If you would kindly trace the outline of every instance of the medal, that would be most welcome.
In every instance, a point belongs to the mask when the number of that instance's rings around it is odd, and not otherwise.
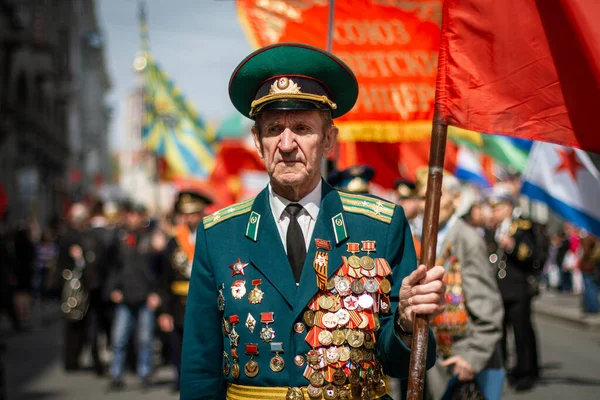
[[[353,297],[352,295],[345,298],[344,299],[344,305],[347,310],[355,310],[358,308],[359,302],[358,304],[358,300],[354,295]]]
[[[345,335],[343,331],[339,329],[336,329],[332,334],[332,342],[334,345],[339,346],[343,345],[345,341]]]
[[[339,295],[334,295],[333,298],[333,303],[331,307],[330,306],[329,311],[334,313],[338,311],[341,307],[341,303]]]
[[[377,280],[371,278],[366,281],[364,285],[364,289],[369,293],[376,293],[378,290],[380,285],[379,284],[377,281]]]
[[[264,294],[264,292],[257,287],[262,283],[262,279],[254,279],[256,280],[252,280],[252,284],[254,287],[250,292],[248,295],[248,299],[251,304],[257,304],[261,302],[263,298]]]
[[[364,342],[364,334],[362,331],[356,330],[349,330],[346,337],[348,344],[354,348],[357,348],[362,346]]]
[[[254,317],[249,313],[248,314],[245,324],[248,329],[251,332],[249,333],[253,333],[256,325],[256,321]]]
[[[350,320],[350,316],[349,312],[345,309],[340,309],[336,314],[338,317],[338,324],[339,326],[343,326],[347,324]]]
[[[222,325],[225,337],[226,336],[228,336],[230,332],[230,326],[228,321],[224,318],[222,320]]]
[[[223,293],[224,288],[224,284],[223,283],[218,286],[218,288],[217,307],[219,311],[224,311],[225,303],[225,299]]]
[[[332,329],[337,327],[338,325],[338,321],[339,319],[335,313],[327,312],[329,313],[324,314],[323,319],[323,325],[327,328]]]
[[[350,351],[350,362],[351,360],[354,364],[358,364],[363,361],[363,352],[361,349],[355,348]]]
[[[333,400],[338,399],[339,395],[338,388],[333,385],[329,384],[324,388],[323,393],[324,399],[329,400]]]
[[[383,396],[386,392],[386,387],[385,380],[381,379],[380,379],[378,383],[375,386],[375,394],[378,396]]]
[[[355,279],[351,284],[351,290],[354,294],[359,295],[363,293],[365,289],[365,284],[359,279]]]
[[[336,368],[333,375],[333,383],[338,386],[345,384],[347,378],[346,374],[342,368]]]
[[[321,358],[321,354],[317,350],[313,349],[306,354],[306,362],[313,367],[317,367],[320,363]]]
[[[360,262],[360,267],[364,268],[365,270],[369,271],[373,270],[375,266],[375,262],[369,255],[371,251],[376,251],[375,245],[375,241],[361,241],[362,245],[361,251],[365,251],[368,252],[366,256],[361,257]]]
[[[348,378],[351,385],[356,385],[360,383],[360,368],[354,368],[351,372],[349,378]]]
[[[238,379],[240,375],[240,368],[238,362],[238,360],[237,349],[233,348],[231,350],[233,361],[233,363],[231,369],[231,374],[234,379]]]
[[[245,275],[244,270],[244,268],[249,264],[247,263],[242,263],[240,259],[239,257],[236,262],[228,266],[232,269],[232,276],[239,275],[237,274],[244,275]]]
[[[333,336],[331,332],[326,330],[319,332],[318,339],[319,343],[324,346],[328,346],[332,344],[333,340]]]
[[[310,399],[321,399],[323,391],[322,388],[313,386],[312,385],[308,385],[307,389],[307,393]]]
[[[231,287],[232,297],[236,298],[234,299],[239,299],[243,298],[246,293],[245,281],[243,280],[237,280],[235,281],[234,281]]]
[[[318,302],[321,308],[328,310],[333,306],[333,298],[330,296],[326,295],[322,295],[319,299]]]
[[[302,322],[298,322],[294,324],[294,331],[299,334],[303,333],[305,330],[305,326]]]
[[[254,360],[254,356],[258,354],[258,344],[246,344],[245,346],[246,354],[250,356],[250,360],[245,364],[244,369],[245,374],[250,378],[256,377],[259,372],[259,364]]]
[[[351,351],[349,348],[344,346],[339,348],[339,361],[344,363],[348,361],[350,359],[350,355]]]
[[[351,286],[350,282],[346,279],[344,278],[340,278],[335,284],[335,288],[338,293],[341,296],[345,296],[351,293],[350,285]]]
[[[230,372],[230,368],[229,359],[227,352],[224,351],[223,354],[224,359],[224,363],[223,372],[225,376],[228,376]]]
[[[230,344],[231,347],[237,347],[239,342],[239,335],[236,331],[235,329],[235,325],[239,322],[239,318],[238,315],[232,315],[229,317],[229,321],[231,325],[231,330],[229,334]]]
[[[315,315],[313,311],[308,310],[304,312],[303,317],[304,322],[306,325],[306,326],[310,327],[314,326],[315,320]]]
[[[374,301],[372,296],[368,294],[362,294],[358,299],[359,306],[360,306],[362,310],[370,309],[372,306]]]
[[[279,354],[280,352],[283,353],[283,342],[273,342],[270,344],[271,348],[271,352],[275,352],[275,356],[270,360],[270,367],[273,372],[280,372],[284,369],[285,363],[283,358]]]
[[[371,334],[367,332],[365,335],[364,342],[363,344],[366,349],[373,350],[374,348],[374,342],[373,342]]]
[[[272,341],[275,337],[275,332],[272,328],[267,325],[274,322],[274,312],[262,312],[261,315],[261,323],[264,323],[266,325],[261,331],[259,336],[263,342],[268,343]]]
[[[337,347],[333,346],[326,349],[326,359],[329,365],[337,362],[339,361],[339,351]]]
[[[338,277],[340,276],[333,276],[327,280],[326,289],[330,291],[334,289],[336,285],[337,280],[341,279]]]
[[[315,387],[322,387],[325,381],[324,376],[318,371],[314,371],[310,376],[309,380],[311,385]]]
[[[294,364],[299,367],[302,367],[305,363],[305,358],[301,355],[296,355],[294,358]]]
[[[361,353],[363,353],[363,359],[365,362],[369,362],[373,361],[373,353],[369,351],[365,350]]]
[[[379,287],[382,293],[387,294],[391,291],[391,284],[389,280],[385,278],[383,278],[379,284]]]
[[[358,252],[359,250],[359,244],[357,243],[347,243],[347,251],[353,254],[348,258],[347,263],[348,261],[348,265],[354,269],[356,269],[360,268],[360,260],[354,253]]]

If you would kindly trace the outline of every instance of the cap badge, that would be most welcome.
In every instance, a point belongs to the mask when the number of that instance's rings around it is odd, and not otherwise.
[[[290,79],[286,77],[281,77],[272,84],[270,89],[269,94],[290,93],[302,93],[300,87],[294,82]]]

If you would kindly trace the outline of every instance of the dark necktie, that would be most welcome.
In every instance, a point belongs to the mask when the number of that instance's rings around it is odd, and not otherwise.
[[[290,203],[285,209],[290,216],[290,222],[287,231],[286,242],[287,254],[296,282],[299,282],[306,254],[305,239],[297,218],[304,207],[296,203]]]

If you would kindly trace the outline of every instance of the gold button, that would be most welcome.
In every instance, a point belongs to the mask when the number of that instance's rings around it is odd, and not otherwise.
[[[294,331],[299,334],[303,333],[305,330],[305,325],[301,322],[297,322],[294,326]]]

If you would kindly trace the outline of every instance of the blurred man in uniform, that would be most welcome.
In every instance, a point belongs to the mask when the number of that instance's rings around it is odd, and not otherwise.
[[[331,121],[352,109],[358,94],[358,83],[352,71],[340,60],[328,52],[304,44],[284,43],[260,49],[248,56],[234,71],[229,86],[230,97],[235,107],[244,115],[256,121],[252,131],[257,152],[264,161],[271,182],[254,198],[220,210],[205,218],[198,228],[194,261],[187,304],[182,359],[181,396],[182,400],[234,398],[240,400],[326,398],[387,398],[384,374],[404,378],[408,375],[414,312],[435,316],[444,309],[443,267],[418,268],[407,220],[398,206],[375,197],[339,192],[321,179],[321,162],[331,154],[339,131]],[[426,364],[430,368],[435,358],[435,342],[431,333]]]
[[[515,207],[516,201],[511,195],[501,191],[497,191],[488,197],[488,203],[491,208],[493,229],[486,232],[486,239],[490,261],[493,265],[497,274],[498,284],[503,300],[505,310],[503,344],[505,357],[507,353],[506,342],[507,327],[513,329],[516,347],[516,366],[509,372],[509,379],[517,391],[530,390],[534,385],[539,373],[536,338],[531,319],[531,301],[538,291],[537,276],[539,272],[534,233],[531,220],[522,217],[519,209]]]
[[[328,183],[336,189],[347,193],[362,194],[369,194],[369,184],[374,177],[375,171],[370,166],[364,165],[358,165],[342,170],[332,171],[328,177]]]
[[[421,245],[420,239],[422,232],[422,218],[421,211],[424,205],[424,197],[420,197],[417,192],[416,183],[412,181],[403,179],[400,179],[395,181],[397,199],[396,203],[402,207],[411,229],[417,257],[420,257]]]
[[[175,204],[175,212],[180,222],[177,226],[175,236],[170,239],[164,253],[160,284],[161,306],[158,311],[158,323],[161,330],[169,334],[169,358],[177,373],[174,390],[179,391],[179,383],[185,311],[194,254],[196,235],[196,230],[204,215],[205,206],[212,204],[212,200],[200,193],[193,191],[183,191],[178,194],[178,198]]]

